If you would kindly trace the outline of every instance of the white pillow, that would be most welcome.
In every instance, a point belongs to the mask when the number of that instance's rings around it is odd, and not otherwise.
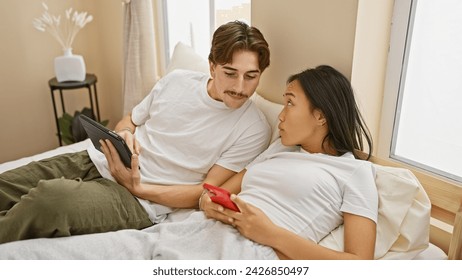
[[[183,69],[201,72],[205,73],[209,73],[209,65],[208,61],[204,59],[197,54],[193,48],[181,42],[178,42],[175,47],[170,61],[168,66],[166,70],[167,74],[172,71],[176,69]]]
[[[376,184],[379,198],[379,202],[376,244],[374,259],[392,259],[396,258],[405,259],[412,259],[429,246],[429,237],[430,215],[431,204],[427,195],[422,186],[412,172],[406,169],[383,166],[374,164],[376,171]],[[320,241],[320,244],[329,248],[337,250],[343,250],[343,226],[340,226]]]
[[[283,107],[283,105],[269,101],[257,93],[254,93],[250,98],[264,114],[272,130],[271,143],[275,141],[279,136],[279,132],[278,127],[279,121],[278,117]]]

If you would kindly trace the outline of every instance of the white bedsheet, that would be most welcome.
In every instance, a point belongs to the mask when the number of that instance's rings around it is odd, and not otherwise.
[[[71,260],[80,259],[101,260],[153,259],[174,260],[204,259],[209,260],[219,259],[223,260],[264,259],[277,260],[277,256],[271,248],[253,242],[240,235],[236,229],[223,223],[205,218],[202,212],[191,210],[179,210],[177,215],[170,215],[170,220],[143,230],[122,230],[113,232],[47,239],[45,238],[12,242],[0,245],[0,259],[15,259],[26,260],[45,259],[49,260],[62,259]]]
[[[3,163],[0,164],[0,174],[6,171],[26,164],[32,161],[36,161],[54,156],[60,154],[81,151],[86,149],[91,143],[91,139],[86,139],[86,140],[76,143],[69,145],[59,147],[55,149],[34,155]]]
[[[48,239],[38,239],[13,242],[0,245],[0,259],[151,259],[156,257],[157,235],[156,230],[154,226],[141,230],[122,230],[122,231],[71,237]],[[0,173],[28,163],[32,161],[46,158],[63,153],[80,151],[86,149],[91,143],[89,139],[87,140],[28,157],[0,164]],[[422,252],[417,255],[414,259],[433,259],[438,260],[447,258],[446,254],[436,246],[430,243],[430,246]],[[183,220],[191,214],[195,212],[194,210],[178,210],[171,214],[165,222],[175,222]],[[227,254],[218,252],[214,255],[204,255],[204,258],[211,259],[218,257],[231,259],[242,258],[239,254]],[[384,259],[406,259],[410,256],[405,253],[395,252],[390,252],[385,255]],[[250,259],[272,257],[269,255],[264,256],[245,251]],[[190,259],[195,257],[187,254],[183,255],[176,253],[171,258],[185,258]]]

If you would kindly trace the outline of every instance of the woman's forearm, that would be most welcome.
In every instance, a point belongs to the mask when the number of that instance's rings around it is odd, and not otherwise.
[[[336,251],[319,245],[312,241],[301,237],[294,233],[280,227],[276,227],[272,233],[267,245],[274,249],[280,259],[308,259],[321,260],[344,259],[358,259],[358,256],[348,253]]]

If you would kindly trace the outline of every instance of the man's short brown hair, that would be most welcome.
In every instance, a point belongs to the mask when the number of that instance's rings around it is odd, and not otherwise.
[[[241,21],[233,21],[222,25],[214,32],[209,57],[209,61],[215,64],[223,65],[232,62],[233,55],[236,51],[247,50],[257,53],[260,71],[262,72],[270,65],[270,55],[269,46],[263,35],[256,27],[252,27]]]

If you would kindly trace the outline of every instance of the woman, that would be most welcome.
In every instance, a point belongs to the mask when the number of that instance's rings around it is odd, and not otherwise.
[[[20,252],[25,248],[40,258],[59,258],[122,259],[139,258],[164,259],[372,259],[374,255],[378,201],[372,166],[369,162],[355,159],[356,150],[363,150],[362,136],[367,140],[370,154],[371,141],[356,105],[350,83],[342,74],[327,65],[301,72],[289,78],[285,96],[285,106],[279,116],[280,122],[279,128],[281,137],[243,171],[234,176],[222,186],[238,194],[231,196],[241,212],[235,212],[213,203],[208,195],[204,192],[198,204],[203,211],[196,211],[176,221],[163,222],[143,231],[125,230],[108,233],[43,240],[39,243],[24,241],[4,244],[0,249],[0,259],[21,257]],[[344,223],[344,252],[335,251],[318,245],[319,240]],[[138,157],[134,156],[132,160],[133,180],[139,182],[136,176],[138,169]]]
[[[363,136],[369,147],[369,156],[372,146],[369,134],[358,110],[350,83],[342,74],[329,66],[321,66],[290,76],[284,97],[285,105],[279,116],[280,141],[274,143],[248,167],[222,186],[237,194],[242,183],[242,190],[238,196],[232,195],[232,199],[242,212],[235,212],[213,203],[207,195],[201,197],[200,206],[208,216],[233,225],[244,236],[256,242],[273,248],[279,258],[302,259],[373,259],[374,253],[378,202],[372,167],[369,162],[354,159],[357,150],[363,150]],[[326,235],[344,222],[344,252],[333,251],[316,244]]]

